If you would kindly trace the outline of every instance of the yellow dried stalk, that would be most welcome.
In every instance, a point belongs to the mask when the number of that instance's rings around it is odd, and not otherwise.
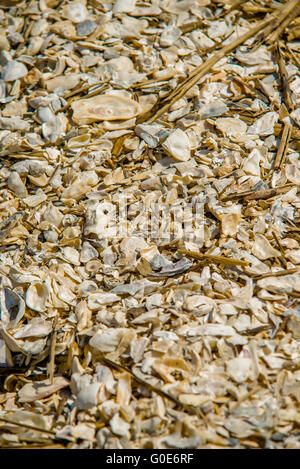
[[[275,47],[275,57],[276,57],[279,69],[281,81],[281,85],[283,89],[283,100],[286,106],[286,107],[290,112],[294,110],[294,104],[292,98],[292,92],[290,88],[288,75],[283,57],[282,56],[281,50],[278,43],[277,43]]]
[[[292,132],[292,128],[290,124],[289,123],[285,123],[279,147],[277,151],[277,152],[274,163],[274,169],[277,170],[281,168],[283,164],[287,151]]]
[[[264,274],[258,275],[253,278],[256,280],[258,280],[270,277],[276,277],[294,274],[294,273],[298,272],[298,270],[297,268],[293,268],[291,269],[283,269],[279,271],[275,272],[269,272]]]
[[[246,261],[230,258],[223,256],[218,256],[207,254],[198,253],[196,252],[182,249],[178,249],[177,253],[178,252],[187,256],[200,260],[207,260],[212,262],[217,263],[228,265],[239,266],[246,266],[250,264]]]
[[[295,184],[290,183],[278,187],[273,189],[262,190],[256,191],[248,191],[237,193],[230,194],[222,198],[221,201],[224,202],[240,199],[238,198],[247,198],[247,200],[252,200],[267,199],[275,196],[279,193],[286,192],[292,188],[293,187],[295,187]]]
[[[57,317],[54,318],[53,327],[53,331],[51,340],[50,351],[50,358],[48,368],[48,374],[50,381],[51,384],[53,384],[54,377],[55,357],[55,352],[57,333],[57,328],[56,330],[57,322]]]

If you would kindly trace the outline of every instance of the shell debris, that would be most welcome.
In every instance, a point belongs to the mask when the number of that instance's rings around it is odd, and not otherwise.
[[[0,13],[0,448],[144,449],[203,449],[232,448],[299,449],[300,355],[300,152],[299,0],[263,2],[192,0],[107,1],[93,0],[5,0]]]

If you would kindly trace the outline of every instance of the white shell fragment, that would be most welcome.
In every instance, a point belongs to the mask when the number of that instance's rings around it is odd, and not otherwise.
[[[237,137],[246,133],[247,128],[247,124],[245,124],[245,122],[240,119],[236,118],[227,117],[225,118],[220,118],[216,119],[215,123],[217,128],[226,135],[232,135],[236,137]]]
[[[11,172],[7,180],[7,185],[10,190],[18,197],[25,197],[28,195],[26,187],[17,172]]]
[[[30,402],[47,397],[65,387],[69,386],[69,381],[65,378],[59,376],[54,378],[52,385],[48,380],[25,384],[18,393],[19,400],[23,403]]]
[[[163,143],[162,145],[166,152],[176,160],[179,161],[186,161],[190,159],[191,153],[191,147],[189,139],[186,133],[180,129],[175,129],[177,130],[173,131]]]
[[[264,136],[270,135],[274,133],[274,125],[277,121],[279,117],[278,113],[274,112],[268,112],[261,117],[262,118],[257,119],[255,123],[253,125],[248,128],[248,133],[251,134],[255,134],[259,135]]]
[[[273,257],[277,257],[281,255],[280,251],[276,250],[272,246],[265,236],[259,233],[258,232],[255,236],[255,241],[252,248],[252,252],[258,259],[263,260],[268,259]]]
[[[130,119],[138,115],[140,111],[139,104],[133,100],[122,96],[112,95],[102,95],[91,98],[76,101],[71,104],[73,112],[73,120],[78,124],[87,124],[103,120],[108,121],[126,119]]]
[[[230,377],[235,381],[239,383],[244,382],[249,378],[251,369],[251,360],[248,358],[237,357],[229,361],[227,365],[227,370],[229,374]]]
[[[49,294],[47,286],[43,283],[32,283],[28,288],[26,292],[25,301],[26,301],[26,305],[31,309],[38,312],[42,312],[45,310],[46,304],[48,297]]]
[[[13,60],[11,60],[6,63],[2,69],[1,76],[2,79],[7,82],[11,82],[16,80],[22,78],[27,75],[28,71],[26,65],[21,62]]]

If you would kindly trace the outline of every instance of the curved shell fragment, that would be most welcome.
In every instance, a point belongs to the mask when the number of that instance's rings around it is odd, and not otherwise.
[[[46,303],[49,294],[48,289],[44,283],[38,283],[38,282],[29,286],[27,290],[25,298],[26,304],[29,308],[33,310],[38,312],[42,312],[45,311]]]
[[[19,322],[22,318],[25,312],[25,304],[23,299],[17,293],[12,290],[8,288],[4,288],[0,290],[0,319],[5,326],[9,328],[14,328]]]

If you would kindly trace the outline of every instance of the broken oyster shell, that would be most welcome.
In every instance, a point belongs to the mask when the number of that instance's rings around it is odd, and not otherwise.
[[[73,112],[73,120],[78,124],[87,124],[103,120],[109,121],[116,120],[130,119],[136,116],[140,113],[140,107],[137,102],[129,98],[123,96],[111,95],[103,95],[76,101],[71,104]]]

